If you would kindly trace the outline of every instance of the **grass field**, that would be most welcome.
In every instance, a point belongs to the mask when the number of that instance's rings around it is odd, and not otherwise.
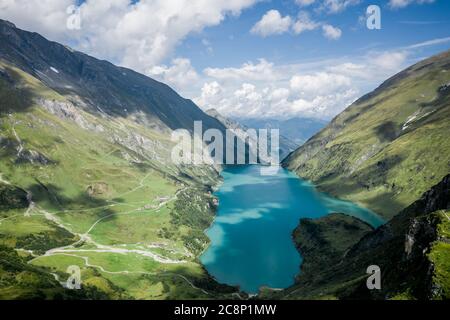
[[[428,257],[433,264],[434,268],[433,277],[433,281],[435,285],[435,293],[438,298],[447,300],[450,299],[450,210],[445,210],[437,213],[439,216],[441,222],[438,227],[438,240],[434,244],[431,251],[428,255]]]
[[[209,241],[202,232],[215,216],[209,189],[220,181],[217,173],[213,167],[180,167],[170,164],[170,154],[172,143],[167,132],[149,129],[128,118],[110,117],[85,111],[81,108],[73,108],[73,102],[51,90],[34,78],[18,69],[3,63],[0,68],[14,79],[14,86],[0,79],[0,96],[9,106],[0,114],[0,245],[15,249],[29,264],[57,277],[61,283],[68,277],[67,268],[75,264],[81,268],[83,285],[103,293],[101,297],[135,299],[230,297],[237,290],[216,284],[206,273],[196,258],[207,245]],[[23,108],[23,97],[29,98],[27,108]],[[2,291],[0,281],[0,291],[8,299],[8,291]]]

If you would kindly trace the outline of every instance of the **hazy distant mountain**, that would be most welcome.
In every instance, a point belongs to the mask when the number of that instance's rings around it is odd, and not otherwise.
[[[249,129],[254,129],[259,130],[257,129],[271,128],[264,126],[249,126],[242,124],[237,121],[223,116],[215,109],[211,109],[206,111],[207,114],[215,118],[221,122],[226,128],[235,129],[239,129],[245,131]],[[299,145],[294,142],[285,136],[281,135],[280,131],[280,136],[279,145],[280,151],[279,153],[280,161],[282,160],[299,146]],[[257,141],[253,141],[254,145],[256,145]],[[267,136],[270,137],[270,132]],[[242,138],[244,137],[239,137]]]
[[[282,135],[297,145],[297,147],[301,145],[311,137],[325,127],[328,122],[324,120],[309,118],[296,117],[286,120],[269,119],[247,118],[240,118],[235,120],[251,128],[271,128],[280,129],[280,134]]]

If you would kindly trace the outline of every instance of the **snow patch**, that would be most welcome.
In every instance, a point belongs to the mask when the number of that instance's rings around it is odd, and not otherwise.
[[[412,123],[426,117],[432,113],[434,112],[434,110],[429,112],[428,112],[424,114],[420,115],[420,111],[415,112],[414,114],[410,116],[404,124],[402,128],[402,131],[407,129]]]
[[[408,128],[411,123],[416,119],[418,114],[419,114],[419,111],[415,112],[412,116],[410,116],[404,124],[402,128],[402,131]]]

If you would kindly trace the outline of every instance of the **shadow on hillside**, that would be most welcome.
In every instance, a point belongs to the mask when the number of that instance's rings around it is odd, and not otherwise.
[[[363,171],[358,175],[368,180],[372,180],[373,182],[377,182],[381,183],[385,182],[387,176],[389,171],[393,169],[399,165],[404,161],[404,157],[397,155],[389,156],[384,158],[376,163],[373,164]]]
[[[33,94],[31,90],[23,85],[22,80],[22,76],[16,71],[8,67],[4,67],[2,70],[0,67],[0,118],[12,112],[26,112],[33,104]]]
[[[27,190],[32,193],[32,197],[33,201],[39,204],[59,210],[69,210],[75,212],[80,209],[80,211],[92,208],[91,212],[100,218],[115,213],[113,210],[108,207],[111,203],[104,199],[89,196],[87,192],[80,192],[76,197],[68,197],[63,194],[64,190],[58,186],[51,183],[49,184],[45,184],[36,179],[36,183],[27,187]],[[114,214],[111,218],[115,218]],[[99,208],[96,210],[93,208]],[[118,200],[124,200],[120,199],[115,199]],[[105,207],[100,209],[100,207]]]
[[[368,208],[378,213],[383,213],[384,217],[388,216],[391,217],[399,212],[403,208],[402,204],[393,198],[398,193],[403,191],[402,187],[389,180],[389,173],[404,161],[404,158],[398,155],[395,155],[384,158],[368,167],[356,171],[349,177],[343,176],[335,173],[318,181],[319,189],[332,194],[343,196],[365,192],[369,195],[377,194],[376,196],[364,200]],[[376,189],[380,187],[386,188],[385,192],[379,194]],[[334,182],[329,184],[330,179]]]
[[[27,165],[42,166],[58,165],[59,161],[54,160],[39,152],[35,150],[25,148],[24,146],[28,145],[27,139],[22,139],[21,144],[15,139],[3,137],[0,134],[0,160],[10,164],[15,170],[15,166],[25,164]],[[52,145],[46,145],[41,148],[44,150],[50,149]]]
[[[371,209],[372,207],[375,212],[383,213],[383,217],[387,220],[390,220],[393,216],[397,214],[406,206],[394,198],[395,194],[394,192],[385,192],[371,198],[365,199],[365,201]]]
[[[390,142],[396,139],[399,135],[400,131],[396,124],[392,121],[388,121],[375,128],[375,132],[377,136],[381,142]]]
[[[146,173],[154,167],[146,163],[142,162],[133,162],[135,161],[131,162],[131,165],[136,168],[142,173]]]
[[[204,290],[214,297],[215,296],[219,297],[223,295],[229,295],[238,292],[238,288],[224,284],[221,284],[216,281],[205,271],[203,276],[193,276],[192,271],[189,267],[181,266],[177,266],[170,272],[166,273],[162,273],[156,276],[145,276],[143,277],[153,284],[161,283],[163,286],[163,291],[168,299],[187,299],[198,298],[207,296]],[[198,289],[192,287],[191,282]]]
[[[3,159],[12,158],[16,156],[17,152],[16,147],[17,149],[18,144],[15,140],[8,138],[0,137],[0,159]]]

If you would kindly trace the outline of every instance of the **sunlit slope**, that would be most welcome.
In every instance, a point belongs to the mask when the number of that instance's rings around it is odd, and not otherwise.
[[[196,258],[209,242],[203,231],[212,221],[214,214],[214,204],[208,189],[218,183],[218,174],[214,168],[205,166],[181,167],[173,165],[169,159],[173,144],[170,140],[170,131],[150,129],[131,117],[91,113],[84,110],[82,100],[70,99],[54,91],[36,78],[2,60],[0,69],[0,244],[16,250],[31,265],[38,266],[39,270],[63,283],[70,276],[66,272],[68,265],[81,266],[83,287],[90,290],[90,298],[101,297],[147,299],[218,297],[236,290],[217,285],[206,274]],[[0,297],[10,299],[38,295],[39,286],[30,287],[26,278],[14,275],[14,281],[0,283]],[[0,277],[10,277],[4,269],[0,268]],[[53,290],[44,297],[53,298]]]
[[[450,51],[423,61],[407,69],[388,80],[373,92],[361,98],[339,115],[323,130],[312,138],[284,161],[284,165],[301,176],[318,184],[321,189],[337,196],[358,202],[389,218],[414,201],[424,192],[441,180],[450,170]]]

